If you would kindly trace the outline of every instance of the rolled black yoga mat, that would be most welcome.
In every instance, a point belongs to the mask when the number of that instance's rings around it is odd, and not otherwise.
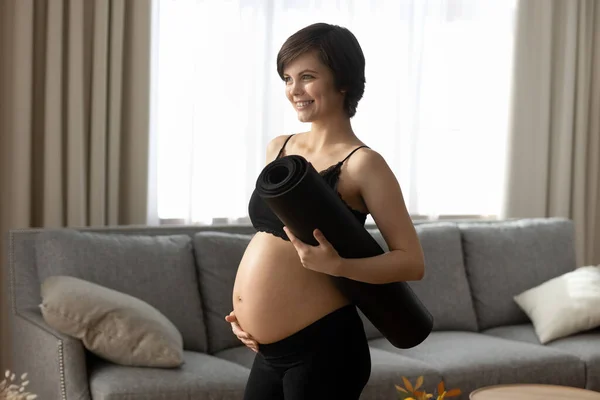
[[[294,235],[304,242],[313,245],[319,245],[313,235],[314,229],[320,229],[328,240],[343,258],[363,258],[383,254],[384,251],[364,227],[356,219],[337,194],[306,159],[295,154],[277,159],[265,166],[257,179],[256,188],[258,194]],[[411,348],[424,341],[433,329],[433,317],[417,297],[406,282],[399,282],[384,284],[371,284],[340,277],[332,277],[339,290],[353,302],[394,347],[401,348]]]

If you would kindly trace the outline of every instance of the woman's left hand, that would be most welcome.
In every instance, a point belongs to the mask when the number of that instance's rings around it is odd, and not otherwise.
[[[312,232],[319,245],[313,246],[302,241],[294,236],[288,228],[284,227],[285,232],[296,250],[304,267],[311,270],[335,276],[340,276],[341,265],[343,260],[335,249],[325,237],[321,231],[316,229]]]

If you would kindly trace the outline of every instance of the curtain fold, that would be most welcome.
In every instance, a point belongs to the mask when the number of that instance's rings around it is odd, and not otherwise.
[[[518,3],[517,15],[511,129],[508,148],[508,166],[503,217],[566,217],[575,221],[576,248],[578,265],[600,265],[600,4],[594,0],[553,1],[529,0]]]
[[[8,307],[6,295],[6,234],[9,229],[32,227],[71,227],[140,224],[146,224],[148,169],[150,42],[151,1],[114,0],[3,0],[0,5],[0,229],[3,237],[0,264],[2,268],[2,327],[0,368],[10,368],[8,353],[10,348],[7,325]]]

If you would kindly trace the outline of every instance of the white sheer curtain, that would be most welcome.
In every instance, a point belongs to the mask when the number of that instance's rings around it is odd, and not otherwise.
[[[354,130],[362,140],[385,157],[400,182],[411,214],[430,217],[460,215],[494,216],[501,210],[512,60],[514,0],[389,0],[340,0],[336,1],[250,0],[158,0],[155,15],[153,79],[156,211],[160,219],[174,219],[188,223],[240,222],[246,218],[248,201],[257,176],[265,164],[265,149],[269,140],[278,135],[308,130],[310,125],[299,123],[284,95],[284,86],[276,72],[276,54],[286,38],[299,29],[314,22],[326,22],[347,27],[357,36],[366,57],[366,89],[353,122]]]

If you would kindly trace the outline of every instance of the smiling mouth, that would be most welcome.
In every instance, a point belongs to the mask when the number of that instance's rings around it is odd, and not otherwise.
[[[314,100],[308,100],[310,101],[305,101],[295,102],[295,105],[298,110],[303,109],[307,107],[313,103],[314,103]]]

